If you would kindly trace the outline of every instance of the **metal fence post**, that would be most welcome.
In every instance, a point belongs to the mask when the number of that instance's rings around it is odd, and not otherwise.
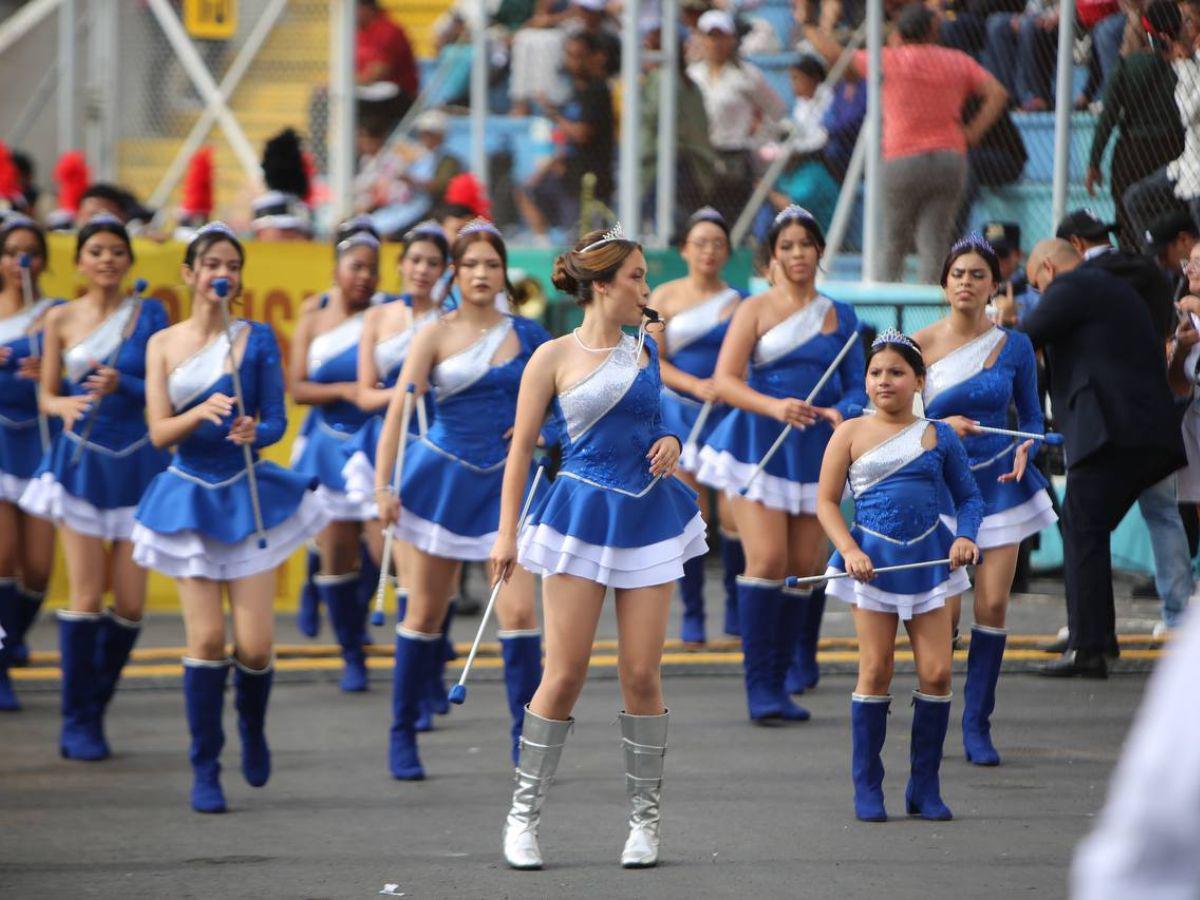
[[[1059,4],[1059,20],[1055,112],[1052,209],[1053,224],[1055,228],[1066,214],[1070,157],[1070,119],[1073,102],[1073,53],[1075,30],[1075,3],[1064,2]]]
[[[884,10],[882,0],[867,0],[867,45],[869,65],[866,121],[863,127],[867,129],[868,139],[865,166],[863,276],[866,282],[878,281],[881,273],[879,264],[884,236],[882,211],[883,179],[882,144],[882,58]]]
[[[355,160],[355,35],[356,25],[354,0],[335,0],[330,5],[331,22],[330,75],[329,101],[330,105],[328,145],[330,152],[331,211],[334,220],[339,221],[349,214],[353,205],[352,195]]]
[[[659,114],[657,143],[656,190],[656,224],[658,245],[665,248],[669,245],[673,234],[676,184],[677,124],[677,95],[679,60],[679,42],[677,34],[679,17],[679,0],[661,0],[659,86],[658,106]]]
[[[619,152],[619,167],[618,217],[630,234],[635,235],[640,231],[639,139],[640,125],[640,106],[639,81],[641,53],[638,20],[640,3],[636,0],[626,0],[622,14],[621,84],[622,88]]]

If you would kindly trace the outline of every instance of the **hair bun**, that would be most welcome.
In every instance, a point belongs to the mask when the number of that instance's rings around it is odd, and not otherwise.
[[[577,296],[580,287],[578,279],[572,273],[569,258],[573,251],[567,251],[556,258],[552,270],[551,281],[555,288],[565,295]]]

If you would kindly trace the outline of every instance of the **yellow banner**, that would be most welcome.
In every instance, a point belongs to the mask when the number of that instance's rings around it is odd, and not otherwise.
[[[334,255],[330,245],[308,243],[247,243],[241,309],[235,311],[238,315],[270,323],[277,337],[286,362],[289,344],[303,299],[325,290],[332,281]],[[135,263],[128,279],[144,278],[148,283],[147,295],[163,302],[173,323],[190,314],[190,301],[180,273],[185,245],[138,240],[134,242]],[[83,283],[74,266],[75,236],[54,233],[49,236],[50,263],[40,285],[45,295],[73,298],[82,293]],[[304,575],[303,554],[299,552],[280,570],[275,608],[292,610]],[[288,432],[282,441],[265,451],[264,456],[285,466],[288,462],[292,440],[308,409],[288,403]],[[148,603],[152,609],[173,610],[178,608],[177,594],[173,580],[151,572]],[[381,290],[399,290],[398,261],[399,245],[386,245],[383,250]],[[60,606],[67,597],[66,571],[59,554],[50,591],[50,602]]]

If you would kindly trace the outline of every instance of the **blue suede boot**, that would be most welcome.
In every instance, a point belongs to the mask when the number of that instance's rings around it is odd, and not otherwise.
[[[933,696],[914,691],[910,757],[911,773],[905,795],[907,813],[931,820],[952,820],[952,813],[940,797],[939,769],[942,759],[944,741],[948,726],[951,695]]]
[[[392,704],[393,718],[389,736],[389,766],[392,776],[399,780],[423,780],[425,775],[418,753],[415,724],[420,712],[420,701],[436,657],[442,653],[441,636],[414,632],[398,625],[394,660]]]
[[[365,647],[372,644],[369,620],[381,573],[380,568],[372,559],[365,542],[360,542],[360,563],[358,585],[358,598],[362,611],[363,633],[363,643]]]
[[[799,627],[799,635],[794,647],[793,656],[788,670],[786,687],[789,694],[801,694],[817,686],[820,675],[817,659],[817,652],[821,626],[825,605],[825,590],[823,585],[813,589],[809,600],[805,603]]]
[[[723,570],[723,581],[725,597],[724,633],[740,637],[740,620],[738,605],[737,577],[744,572],[745,561],[742,543],[738,537],[727,535],[723,531],[720,535],[720,548]]]
[[[436,658],[431,678],[427,686],[427,693],[425,704],[436,715],[446,715],[451,711],[445,680],[446,663],[457,659],[457,654],[449,635],[458,606],[457,601],[451,600],[442,627],[442,653]]]
[[[248,668],[235,658],[234,684],[239,733],[242,747],[242,772],[247,783],[253,787],[262,787],[269,780],[271,769],[270,751],[265,736],[265,719],[273,678],[273,665],[257,670]]]
[[[513,766],[518,764],[520,741],[525,709],[540,683],[542,672],[541,633],[536,630],[523,631],[502,631],[498,633],[503,661],[507,700],[512,721],[511,732]]]
[[[684,645],[703,645],[706,641],[704,593],[705,574],[704,569],[705,562],[702,554],[683,562],[683,576],[678,582],[680,596],[683,606],[680,637]]]
[[[18,600],[24,601],[17,604],[17,627],[19,638],[11,642],[11,651],[10,662],[12,666],[27,666],[30,652],[26,641],[26,637],[36,620],[45,598],[45,591],[37,591],[29,589],[18,582],[17,587]]]
[[[306,577],[301,589],[298,601],[297,618],[297,626],[300,632],[307,637],[314,638],[318,635],[320,628],[320,594],[314,579],[319,571],[320,561],[319,555],[310,544],[306,554]]]
[[[852,748],[852,778],[854,786],[854,804],[856,819],[868,822],[886,822],[887,818],[882,787],[884,772],[881,755],[886,736],[887,718],[892,697],[852,694],[851,713]]]
[[[96,684],[97,679],[96,664],[98,637],[103,616],[98,613],[59,611],[58,616],[62,679],[62,712],[63,720],[59,751],[64,758],[88,761],[105,760],[110,754],[101,725],[101,710],[97,701]]]
[[[744,657],[743,664],[749,716],[753,722],[766,722],[783,719],[781,699],[782,693],[776,686],[775,648],[778,625],[781,582],[744,576],[737,578],[740,627]]]
[[[122,618],[110,607],[101,619],[96,648],[96,696],[103,726],[103,715],[115,692],[121,673],[141,632],[141,622]]]
[[[793,702],[786,688],[787,673],[792,660],[801,625],[810,597],[810,591],[784,587],[779,593],[778,608],[778,622],[775,633],[774,687],[779,693],[782,718],[789,721],[807,721],[810,717],[809,711]]]
[[[434,730],[434,710],[428,696],[433,691],[428,691],[422,696],[419,706],[419,712],[414,726],[416,731],[422,733]],[[403,624],[406,615],[408,602],[408,593],[397,587],[396,592],[397,614],[397,625]]]
[[[13,648],[19,644],[23,637],[19,624],[20,615],[18,607],[22,600],[18,595],[15,578],[0,578],[0,626],[5,636],[0,639],[0,711],[19,711],[21,707],[13,689],[9,675],[9,670],[13,662]]]
[[[363,643],[364,616],[365,612],[359,600],[358,587],[359,572],[355,571],[338,575],[315,575],[314,579],[321,602],[325,604],[330,616],[330,621],[341,649],[344,666],[340,686],[343,692],[362,692],[367,690],[368,682]]]
[[[185,658],[183,683],[186,713],[191,739],[189,755],[194,777],[191,793],[191,806],[198,813],[222,813],[226,811],[226,803],[219,777],[221,769],[219,759],[224,742],[224,735],[222,722],[225,686],[229,667],[227,660],[217,661]]]
[[[976,624],[972,627],[964,692],[964,708],[962,720],[963,745],[967,761],[980,766],[997,766],[1000,762],[1000,757],[992,742],[990,734],[990,717],[995,705],[995,693],[1006,643],[1006,630]]]

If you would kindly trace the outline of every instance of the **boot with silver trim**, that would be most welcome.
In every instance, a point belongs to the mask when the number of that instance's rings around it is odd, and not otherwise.
[[[623,713],[619,715],[626,766],[626,790],[630,802],[629,833],[621,858],[623,868],[646,868],[655,866],[658,861],[661,836],[661,793],[669,713],[656,716],[642,716]]]
[[[515,775],[512,804],[505,823],[503,838],[505,859],[511,868],[536,871],[544,866],[538,839],[541,811],[549,786],[557,769],[567,735],[574,723],[573,718],[563,721],[546,719],[534,713],[526,705],[520,744],[519,760]]]

